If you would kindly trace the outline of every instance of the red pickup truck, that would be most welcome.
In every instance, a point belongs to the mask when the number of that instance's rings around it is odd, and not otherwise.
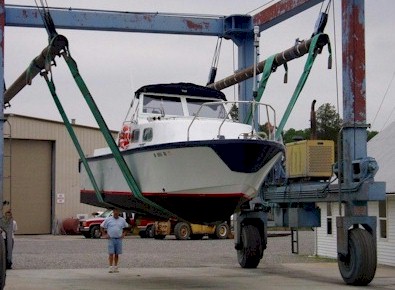
[[[112,210],[107,210],[102,213],[97,215],[93,218],[80,220],[79,227],[79,232],[86,238],[100,238],[101,236],[100,224],[109,216],[112,215]],[[121,212],[121,216],[130,224],[131,229],[133,229],[137,226],[140,232],[145,232],[147,224],[152,224],[154,221],[147,219],[139,219],[136,225],[135,213],[131,213]]]

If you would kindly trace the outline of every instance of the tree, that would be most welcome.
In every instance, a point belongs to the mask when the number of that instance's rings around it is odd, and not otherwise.
[[[232,119],[232,120],[237,121],[239,120],[238,113],[238,106],[237,108],[236,104],[233,104],[230,110],[230,115]]]
[[[342,120],[339,115],[336,111],[334,106],[329,104],[330,103],[325,103],[319,107],[316,113],[317,127],[317,138],[324,140],[333,140],[337,144],[338,135],[340,131],[342,124]]]
[[[371,131],[367,130],[367,141],[371,140],[371,139],[379,133],[378,131]]]
[[[286,143],[294,142],[296,138],[297,139],[309,139],[310,137],[310,128],[302,130],[295,130],[294,128],[290,128],[289,130],[284,131],[283,137],[283,141],[286,145]]]

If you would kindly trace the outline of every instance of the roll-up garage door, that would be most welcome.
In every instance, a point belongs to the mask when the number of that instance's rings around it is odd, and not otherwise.
[[[4,193],[3,200],[10,201],[11,205],[5,205],[3,209],[12,208],[14,218],[17,222],[18,226],[18,230],[16,234],[47,234],[51,233],[51,225],[52,187],[51,183],[52,177],[52,141],[10,139],[5,139],[4,150]]]

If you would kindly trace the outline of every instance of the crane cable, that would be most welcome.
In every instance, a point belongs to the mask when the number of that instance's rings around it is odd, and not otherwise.
[[[217,41],[211,66],[209,75],[207,85],[214,83],[216,76],[218,64],[220,53],[222,42],[222,37],[218,37]]]
[[[41,10],[37,2],[37,0],[35,0],[36,7],[37,7],[44,24],[44,26],[46,29],[48,34],[49,40],[49,42],[55,37],[59,34],[56,32],[56,28],[51,16],[49,10],[48,4],[46,0],[40,0],[41,8]]]

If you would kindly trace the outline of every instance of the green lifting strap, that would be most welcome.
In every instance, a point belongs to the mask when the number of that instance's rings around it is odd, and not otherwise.
[[[55,85],[51,75],[51,79],[48,78],[47,72],[40,73],[45,79],[52,96],[60,114],[68,132],[71,138],[78,153],[88,175],[93,187],[97,198],[100,202],[109,206],[103,199],[101,192],[94,177],[80,144],[73,128],[57,95]]]
[[[280,137],[285,125],[294,106],[306,82],[318,52],[317,51],[317,44],[320,37],[325,36],[328,38],[328,50],[331,59],[331,48],[328,36],[322,33],[314,36],[311,42],[309,49],[309,53],[304,69],[303,73],[300,78],[296,88],[289,103],[283,116],[276,131],[275,136],[275,140],[280,140]]]
[[[169,211],[143,196],[133,176],[111,134],[102,116],[78,70],[77,64],[71,56],[67,48],[66,51],[62,53],[62,55],[66,62],[76,83],[93,115],[118,165],[133,195],[146,206],[145,210],[150,214],[159,215],[166,217],[174,217],[179,218],[175,214]]]
[[[266,87],[267,82],[273,70],[273,64],[275,57],[275,55],[273,55],[266,59],[264,67],[263,74],[260,81],[257,92],[257,97],[256,95],[255,101],[260,102],[262,96]],[[244,123],[249,124],[252,120],[253,110],[255,110],[256,109],[250,107],[249,112],[246,119]]]
[[[111,134],[109,129],[102,116],[89,91],[78,70],[77,64],[71,56],[67,46],[61,54],[64,58],[76,83],[93,115],[96,120],[103,135],[132,193],[136,198],[138,200],[144,204],[146,213],[169,218],[169,217],[173,217],[184,220],[179,218],[173,213],[169,211],[148,199],[143,196],[133,176]],[[43,74],[56,104],[68,131],[76,148],[94,188],[97,197],[99,201],[105,203],[93,175],[76,135],[56,94],[55,86],[52,80],[49,80],[45,72]],[[50,70],[50,65],[48,65],[46,70]]]

